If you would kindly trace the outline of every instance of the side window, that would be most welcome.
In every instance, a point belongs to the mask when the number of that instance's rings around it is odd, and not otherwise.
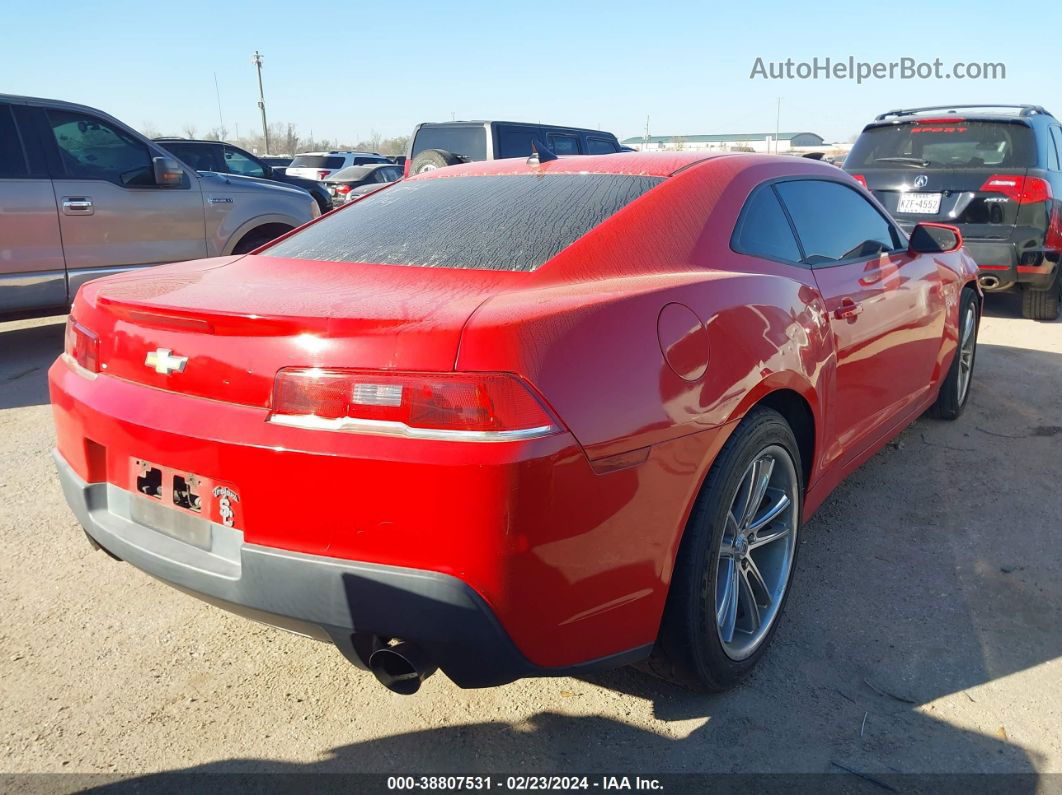
[[[71,178],[109,181],[121,186],[138,187],[155,186],[151,153],[147,146],[129,134],[91,115],[59,110],[48,110],[47,115],[51,129],[55,138],[66,175]]]
[[[740,215],[731,243],[732,249],[741,253],[794,263],[800,262],[802,257],[791,227],[774,190],[770,185],[763,185],[756,189],[747,201]]]
[[[21,143],[9,105],[0,104],[0,178],[15,178],[28,176],[28,169]]]
[[[577,136],[564,134],[550,134],[548,137],[548,144],[553,151],[558,155],[576,155],[580,154],[578,140]]]
[[[175,142],[165,142],[160,145],[197,171],[220,171],[220,166],[215,160],[215,147],[211,145]]]
[[[815,265],[829,264],[837,261],[871,256],[899,248],[900,242],[891,224],[870,202],[854,189],[835,182],[819,180],[799,180],[776,183],[776,188],[793,221],[808,264]]]
[[[587,148],[588,154],[602,154],[617,153],[619,149],[615,142],[601,138],[589,137],[587,140]]]
[[[501,126],[498,130],[498,151],[494,156],[499,159],[519,157],[528,157],[531,153],[531,139],[539,135],[539,130],[531,127]]]
[[[1054,153],[1054,164],[1053,168],[1056,170],[1062,170],[1062,127],[1054,126],[1050,128],[1053,147]]]
[[[227,173],[247,176],[265,178],[265,172],[262,166],[257,162],[232,147],[224,146],[224,157]]]

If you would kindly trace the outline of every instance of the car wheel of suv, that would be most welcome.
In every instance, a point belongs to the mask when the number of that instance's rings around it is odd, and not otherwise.
[[[411,174],[418,174],[423,172],[458,164],[463,162],[461,158],[449,151],[437,149],[427,149],[417,154],[413,161],[411,167]]]
[[[253,231],[249,233],[236,244],[231,253],[234,255],[246,254],[270,242],[291,229],[289,227],[285,227],[277,231]]]
[[[1045,321],[1050,321],[1058,318],[1062,299],[1062,275],[1057,267],[1053,284],[1047,290],[1034,290],[1027,287],[1022,287],[1022,313],[1024,318]]]
[[[950,368],[940,388],[937,399],[930,409],[930,415],[940,419],[954,420],[962,414],[969,396],[972,383],[976,353],[976,346],[979,323],[978,299],[972,289],[965,289],[961,294],[959,314],[958,347]]]
[[[659,637],[647,667],[654,674],[701,690],[720,691],[733,686],[749,672],[766,651],[787,598],[796,556],[802,504],[803,486],[798,445],[791,428],[779,413],[762,407],[749,413],[721,450],[710,471],[690,517],[678,556]]]

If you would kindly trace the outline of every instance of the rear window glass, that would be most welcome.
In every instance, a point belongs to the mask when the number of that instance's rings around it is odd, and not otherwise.
[[[295,157],[288,168],[308,168],[331,169],[341,168],[344,164],[345,158],[341,156],[307,155],[301,155]]]
[[[1007,122],[957,121],[951,124],[916,122],[875,127],[863,132],[845,161],[845,169],[902,166],[956,169],[994,167],[1027,167],[1036,165],[1034,132],[1024,124]]]
[[[359,180],[364,178],[372,169],[371,167],[361,166],[351,166],[337,171],[328,178],[333,181],[350,180]]]
[[[270,248],[266,255],[316,260],[486,270],[532,271],[614,213],[661,182],[662,178],[622,175],[582,174],[467,177],[444,177],[398,183],[321,220]]]
[[[461,127],[457,126],[423,126],[418,130],[412,149],[413,157],[427,149],[439,149],[463,156],[475,161],[486,159],[486,129],[482,126]]]

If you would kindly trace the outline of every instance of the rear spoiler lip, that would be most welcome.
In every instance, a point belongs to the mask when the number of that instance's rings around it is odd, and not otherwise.
[[[1032,128],[1032,124],[1028,121],[1028,117],[1014,117],[980,114],[969,114],[956,118],[956,123],[974,122],[979,123],[992,123],[1015,124]],[[864,127],[863,131],[906,124],[916,124],[925,120],[915,116],[905,116],[883,120],[880,116]]]

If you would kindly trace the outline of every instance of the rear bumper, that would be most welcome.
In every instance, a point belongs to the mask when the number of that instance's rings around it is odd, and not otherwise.
[[[1035,289],[1045,289],[1052,284],[1060,257],[1060,252],[1043,248],[1044,230],[1028,227],[1015,227],[1007,238],[995,237],[991,238],[981,237],[989,227],[959,224],[959,228],[963,235],[965,248],[979,266],[979,282],[985,291],[1001,291],[1020,285]],[[909,234],[916,224],[909,219],[905,219],[900,222],[901,227]]]
[[[492,649],[515,645],[520,662],[491,665],[502,679],[530,669],[554,672],[647,648],[655,641],[666,597],[671,562],[697,479],[674,476],[690,461],[710,461],[726,438],[727,429],[710,429],[657,446],[643,465],[599,475],[569,434],[524,441],[472,444],[314,431],[266,423],[266,410],[156,389],[105,374],[89,378],[59,359],[49,373],[57,449],[76,479],[68,497],[89,533],[114,554],[167,581],[242,612],[264,610],[267,621],[340,642],[332,629],[378,632],[413,639],[418,626],[359,614],[362,605],[391,600],[393,588],[374,591],[352,609],[341,583],[355,581],[349,570],[414,572],[418,582],[443,582],[475,597],[461,615],[487,609],[507,641],[490,641]],[[140,559],[96,532],[93,521],[106,530],[120,520],[138,486],[130,463],[138,461],[165,468],[166,478],[191,475],[236,491],[235,526],[243,536],[219,529],[223,518],[207,500],[201,517],[215,522],[209,529],[229,554],[198,558],[200,570],[216,566],[211,579],[181,580],[180,555],[200,551],[196,546],[181,550],[150,532],[171,554]],[[302,604],[318,604],[314,612],[265,593],[263,603],[228,581],[259,578],[256,567],[282,561],[323,561],[328,572],[346,572],[339,585],[317,586]],[[434,608],[403,602],[402,614],[431,616],[426,630],[450,632],[451,620]],[[489,633],[478,629],[455,636],[452,644],[484,656]],[[466,674],[457,662],[449,665],[463,684],[491,678]],[[267,567],[262,578],[278,574]]]
[[[415,642],[459,686],[469,688],[503,684],[522,677],[568,674],[578,670],[623,665],[648,655],[648,646],[564,669],[535,666],[520,653],[485,601],[461,579],[440,573],[298,553],[246,543],[241,531],[210,522],[210,548],[193,546],[131,519],[131,501],[147,499],[106,483],[85,483],[57,451],[54,456],[65,498],[92,541],[116,557],[169,584],[233,612],[335,644],[356,666],[365,667],[365,656],[376,637],[397,637]]]

